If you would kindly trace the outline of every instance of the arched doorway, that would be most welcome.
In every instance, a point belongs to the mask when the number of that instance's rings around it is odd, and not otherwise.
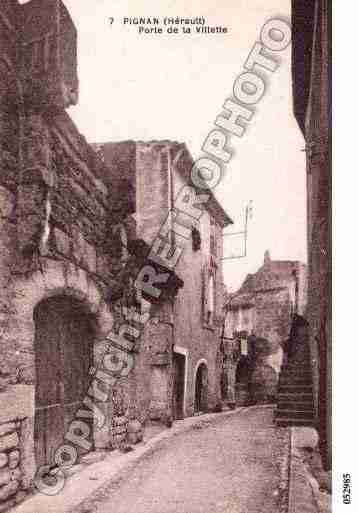
[[[247,356],[241,356],[236,367],[235,384],[236,404],[240,405],[244,405],[248,403],[249,399],[249,395],[250,377],[251,369],[249,360]]]
[[[198,413],[206,412],[208,408],[208,371],[207,366],[205,362],[201,362],[197,368],[195,382],[195,403],[194,407],[195,411],[195,414],[200,414]]]
[[[59,446],[64,443],[64,438],[68,426],[75,416],[84,398],[90,382],[89,368],[93,365],[93,348],[95,336],[93,316],[86,310],[84,303],[72,297],[64,296],[56,296],[41,301],[34,310],[35,336],[35,358],[36,378],[35,401],[35,430],[34,434],[36,462],[37,466],[53,463],[54,453]],[[92,434],[92,423],[90,419],[90,426]]]

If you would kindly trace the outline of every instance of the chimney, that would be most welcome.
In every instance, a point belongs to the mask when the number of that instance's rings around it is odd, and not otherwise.
[[[267,266],[269,265],[271,261],[270,254],[269,250],[266,250],[264,254],[264,265]]]

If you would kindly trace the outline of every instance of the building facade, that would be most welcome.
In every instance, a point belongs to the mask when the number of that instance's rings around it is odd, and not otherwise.
[[[226,307],[225,339],[229,341],[238,339],[237,355],[239,360],[233,359],[228,383],[232,383],[231,387],[241,391],[240,376],[242,372],[240,368],[243,363],[243,356],[250,361],[252,392],[256,401],[265,399],[266,394],[271,400],[276,394],[276,388],[283,359],[283,349],[289,337],[294,314],[303,315],[306,307],[307,284],[306,273],[306,265],[297,261],[281,261],[271,260],[269,252],[265,252],[263,266],[254,274],[247,275],[240,289],[228,297]],[[245,375],[249,380],[249,371]]]
[[[185,216],[181,223],[176,222],[175,199],[185,190],[196,199],[197,191],[188,186],[193,162],[185,145],[165,141],[146,143],[130,142],[91,147],[77,129],[65,109],[78,101],[76,46],[76,29],[64,5],[58,0],[38,0],[22,5],[10,0],[0,4],[0,224],[0,351],[2,365],[0,371],[0,505],[1,511],[21,500],[33,486],[39,469],[47,465],[57,468],[63,444],[75,446],[79,457],[94,449],[121,447],[141,440],[144,425],[150,418],[171,425],[173,419],[220,408],[220,350],[223,315],[222,230],[231,221],[211,194],[199,216]],[[164,265],[181,245],[183,250],[176,266]],[[151,276],[167,278],[148,283]],[[149,294],[150,284],[157,294]]]
[[[220,344],[223,325],[223,301],[224,291],[222,261],[223,228],[232,222],[212,195],[198,219],[191,219],[180,226],[175,224],[180,220],[171,217],[174,229],[168,242],[175,247],[181,247],[181,252],[175,270],[183,284],[172,303],[150,321],[151,330],[144,332],[144,345],[156,350],[163,325],[172,326],[168,336],[170,354],[173,354],[173,370],[162,363],[153,366],[150,382],[143,382],[141,397],[145,396],[147,390],[153,389],[156,396],[149,409],[150,418],[155,419],[172,409],[166,402],[166,390],[173,388],[173,399],[172,410],[174,418],[181,418],[201,411],[217,409],[221,403],[220,388]],[[127,189],[132,193],[129,211],[125,213],[136,225],[136,235],[151,245],[164,225],[169,222],[168,214],[186,186],[190,183],[190,173],[193,161],[185,145],[168,141],[140,142],[128,142],[93,145],[95,150],[111,173],[113,184],[118,180],[125,181]],[[136,381],[142,381],[148,373],[143,368]],[[189,232],[189,241],[183,238],[183,226]]]
[[[306,150],[307,194],[308,281],[308,304],[306,316],[308,322],[316,414],[316,424],[319,429],[323,462],[327,468],[331,468],[331,241],[331,101],[330,97],[331,77],[330,59],[331,53],[331,5],[327,0],[292,0],[292,25],[293,35],[292,58],[293,94],[293,108],[296,119],[305,139]]]

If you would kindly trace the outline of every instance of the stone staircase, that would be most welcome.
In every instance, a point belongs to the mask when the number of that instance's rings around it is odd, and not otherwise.
[[[310,360],[309,350],[305,350],[289,361],[282,368],[279,378],[277,407],[275,411],[275,421],[278,426],[306,426],[315,427],[315,416],[312,375]]]

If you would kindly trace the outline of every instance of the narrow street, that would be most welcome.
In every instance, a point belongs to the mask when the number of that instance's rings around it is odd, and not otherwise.
[[[76,509],[76,513],[274,513],[278,511],[276,492],[279,478],[276,457],[279,442],[272,422],[273,412],[272,408],[250,408],[214,423],[201,422],[197,428],[166,441],[153,453],[144,458],[140,463],[127,474],[122,473],[107,487]]]

